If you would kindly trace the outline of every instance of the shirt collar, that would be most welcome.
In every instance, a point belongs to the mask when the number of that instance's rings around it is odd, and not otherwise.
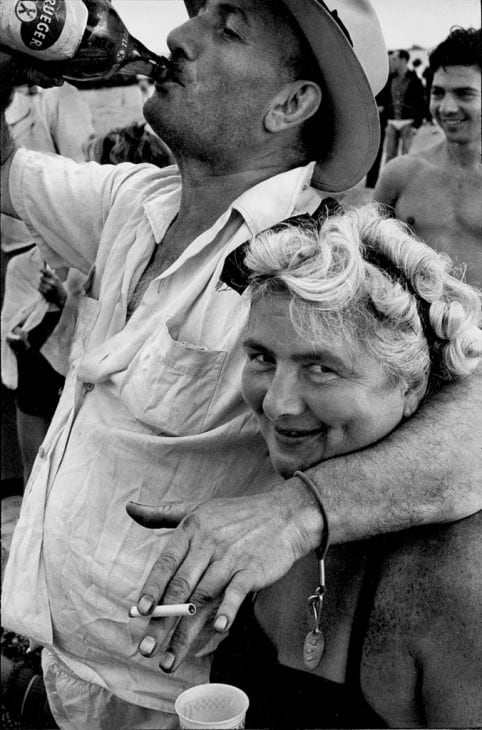
[[[309,164],[286,171],[263,181],[246,191],[235,200],[212,228],[217,228],[221,218],[229,221],[232,210],[237,211],[242,217],[251,235],[255,235],[284,219],[300,212],[312,212],[319,203],[319,193],[309,186],[314,169],[315,161]],[[153,198],[143,205],[156,241],[162,241],[169,225],[179,210],[181,193],[180,176],[176,167],[171,166],[160,171],[166,177],[162,192],[157,192]]]
[[[316,162],[310,162],[309,164],[289,170],[263,181],[245,192],[233,202],[231,208],[238,211],[243,218],[252,236],[256,235],[284,219],[300,212],[306,212],[305,204],[309,206],[309,199],[315,197],[317,202],[320,196],[310,186],[311,180]]]
[[[143,207],[152,230],[156,243],[160,243],[163,239],[168,227],[179,210],[181,198],[181,179],[178,167],[173,165],[157,170],[164,179],[161,190],[157,189],[153,194],[150,199],[145,202]]]

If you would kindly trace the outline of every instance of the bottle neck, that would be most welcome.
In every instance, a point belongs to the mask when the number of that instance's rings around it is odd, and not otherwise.
[[[123,75],[135,75],[139,74],[147,76],[153,79],[154,81],[162,79],[168,66],[168,61],[165,57],[157,55],[144,46],[141,42],[134,38],[126,31],[125,38],[123,38],[118,51],[118,68],[115,70]]]
[[[119,66],[116,72],[122,75],[129,76],[143,75],[149,77],[155,82],[163,79],[167,67],[167,63],[163,63],[164,59],[161,57],[155,60],[148,60],[141,58],[134,61],[127,61],[123,64]]]

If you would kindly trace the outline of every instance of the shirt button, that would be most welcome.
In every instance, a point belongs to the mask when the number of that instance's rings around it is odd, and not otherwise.
[[[46,456],[46,452],[44,448],[42,447],[41,446],[38,450],[38,455],[40,459],[44,459]]]
[[[95,387],[93,383],[87,382],[88,383],[84,383],[84,388],[85,392],[89,392],[93,390],[94,388]]]

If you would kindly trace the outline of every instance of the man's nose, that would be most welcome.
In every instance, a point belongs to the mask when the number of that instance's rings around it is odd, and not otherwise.
[[[301,415],[305,409],[305,404],[300,391],[300,386],[298,377],[295,372],[290,372],[285,370],[281,370],[276,372],[265,395],[263,402],[263,410],[266,416],[271,420],[276,420],[284,416],[294,416]]]
[[[199,51],[199,44],[201,36],[201,30],[199,20],[197,16],[189,19],[179,26],[175,28],[168,34],[166,42],[169,49],[174,58],[181,56],[188,60],[195,60]]]
[[[444,114],[457,112],[458,108],[458,105],[455,98],[453,94],[445,94],[441,102],[440,107],[440,112]]]

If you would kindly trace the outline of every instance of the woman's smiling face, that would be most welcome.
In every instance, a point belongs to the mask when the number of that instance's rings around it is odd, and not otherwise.
[[[296,469],[305,469],[321,461],[365,447],[386,435],[407,415],[411,415],[408,405],[409,398],[402,385],[393,386],[389,384],[382,364],[360,347],[355,357],[347,343],[308,342],[295,331],[289,315],[290,295],[281,293],[265,296],[253,303],[244,344],[246,362],[243,373],[243,396],[258,418],[262,434],[267,442],[273,467],[282,477],[289,478]]]

